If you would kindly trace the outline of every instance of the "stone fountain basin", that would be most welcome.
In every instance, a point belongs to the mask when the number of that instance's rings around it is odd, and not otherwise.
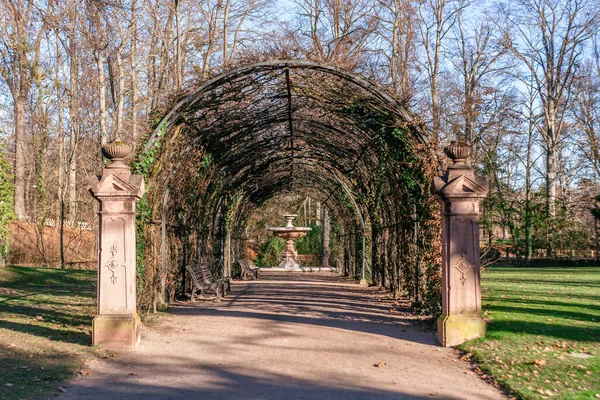
[[[287,240],[291,239],[295,239],[304,236],[307,232],[313,230],[308,227],[274,227],[272,228],[267,228],[267,230],[273,232],[273,235]]]

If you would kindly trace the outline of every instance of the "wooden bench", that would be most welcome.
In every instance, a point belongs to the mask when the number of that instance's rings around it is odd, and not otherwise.
[[[216,301],[220,303],[221,297],[225,296],[225,282],[221,279],[215,279],[209,269],[208,266],[204,265],[192,264],[194,265],[187,265],[186,269],[192,278],[193,287],[191,294],[191,301],[194,302],[196,298],[194,298],[196,291],[200,291],[201,296],[204,296],[204,291],[213,291],[216,295]]]
[[[250,260],[244,259],[240,259],[239,262],[242,270],[241,275],[242,279],[247,279],[252,276],[254,280],[255,279],[259,279],[260,274],[259,269],[259,268],[255,266],[253,262]]]
[[[231,278],[227,278],[215,279],[207,265],[200,265],[200,268],[204,277],[205,281],[212,282],[217,282],[221,284],[222,288],[221,292],[224,298],[226,296],[227,292],[231,292],[230,279]]]

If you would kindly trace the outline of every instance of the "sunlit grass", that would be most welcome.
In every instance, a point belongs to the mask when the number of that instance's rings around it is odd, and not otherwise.
[[[48,398],[60,388],[61,381],[71,378],[76,370],[84,365],[86,359],[95,358],[99,351],[91,346],[91,322],[96,310],[95,305],[96,290],[95,286],[96,272],[92,271],[23,267],[9,267],[0,270],[0,399],[27,399]]]
[[[487,338],[464,343],[460,348],[472,354],[483,370],[495,377],[498,382],[518,398],[531,399],[551,398],[574,399],[600,399],[600,267],[519,268],[491,267],[482,274],[482,289],[484,317],[489,321]]]

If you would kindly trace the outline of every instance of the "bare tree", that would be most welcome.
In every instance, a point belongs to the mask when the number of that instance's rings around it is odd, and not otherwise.
[[[440,75],[442,64],[442,59],[443,43],[447,35],[455,23],[458,12],[469,4],[459,0],[424,0],[419,9],[420,24],[419,24],[421,43],[423,46],[424,59],[421,64],[427,74],[429,82],[431,117],[432,118],[431,125],[435,135],[440,135],[441,118],[440,101]]]
[[[377,15],[380,5],[374,1],[362,0],[295,0],[297,7],[298,18],[293,37],[297,47],[309,58],[351,68],[362,61],[361,57],[368,51],[367,43],[374,34],[378,25]]]
[[[580,78],[576,81],[575,88],[575,96],[574,105],[570,109],[576,124],[576,129],[578,133],[576,143],[587,164],[595,176],[596,180],[600,180],[600,80],[599,76],[600,72],[600,59],[596,51],[594,63],[590,60],[584,63],[579,74]]]
[[[379,22],[379,36],[384,44],[382,52],[388,66],[391,83],[395,93],[398,93],[403,102],[408,103],[413,96],[416,88],[411,81],[411,75],[416,59],[416,33],[418,21],[415,12],[417,6],[414,1],[398,0],[379,0],[380,9],[377,15]]]
[[[504,97],[510,94],[510,90],[498,90],[502,83],[506,83],[506,75],[501,73],[505,67],[500,62],[505,50],[498,43],[498,39],[494,35],[493,22],[485,18],[479,18],[475,21],[465,21],[463,8],[459,8],[456,17],[456,33],[449,45],[450,61],[458,72],[462,82],[460,90],[462,97],[460,104],[460,115],[463,125],[458,136],[469,142],[479,142],[487,129],[491,128],[497,117],[506,112],[510,102],[504,101]]]
[[[100,146],[104,145],[108,140],[107,115],[106,93],[105,72],[104,68],[105,64],[105,50],[107,46],[106,31],[103,19],[103,11],[102,3],[98,2],[89,1],[86,8],[87,28],[83,32],[94,57],[96,62],[96,67],[97,79],[96,84],[98,92],[98,117],[100,129],[99,138],[99,142]]]
[[[566,111],[573,103],[572,88],[577,69],[582,57],[584,46],[600,23],[600,10],[598,2],[594,0],[520,0],[515,4],[501,8],[504,16],[503,32],[506,46],[528,71],[533,78],[533,84],[542,108],[543,117],[537,127],[543,139],[546,156],[546,189],[548,222],[551,229],[555,215],[557,172],[557,150],[564,133],[564,126]],[[550,241],[548,251],[552,255]]]
[[[68,213],[68,221],[75,221],[77,210],[77,153],[80,130],[80,108],[79,65],[78,36],[79,32],[78,27],[80,20],[77,7],[72,6],[67,11],[69,25],[68,29],[69,43],[68,47],[69,67],[70,74],[69,77],[69,134],[68,175],[68,198],[69,202]]]
[[[8,86],[12,97],[15,122],[14,126],[15,136],[15,212],[18,219],[22,220],[26,218],[26,190],[25,186],[26,162],[25,157],[28,152],[28,145],[26,125],[26,110],[30,90],[39,73],[40,47],[46,28],[43,13],[33,1],[17,0],[19,1],[3,0],[0,3],[0,73]]]

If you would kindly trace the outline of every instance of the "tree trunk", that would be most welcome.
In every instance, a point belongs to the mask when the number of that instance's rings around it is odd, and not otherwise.
[[[69,181],[68,190],[69,204],[68,221],[75,221],[77,209],[76,210],[77,200],[77,191],[76,180],[77,176],[76,165],[76,159],[77,143],[76,134],[72,128],[71,135],[69,152],[70,150],[69,164],[68,168],[69,172]]]
[[[175,65],[176,89],[177,91],[181,91],[183,83],[183,72],[181,48],[181,32],[180,27],[181,23],[180,12],[180,2],[183,0],[175,0],[175,16],[176,30],[175,45],[176,67]]]
[[[327,208],[323,207],[322,210],[322,247],[321,266],[325,268],[329,266],[329,252],[330,230],[329,217]]]
[[[98,50],[97,59],[96,58],[97,63],[98,83],[99,106],[100,132],[100,144],[101,148],[104,144],[106,144],[108,140],[108,136],[106,122],[106,95],[105,90],[106,90],[104,70],[104,56],[102,50]],[[102,157],[100,157],[101,163],[102,161]]]
[[[379,236],[379,230],[373,223],[371,231],[371,272],[372,284],[376,286],[380,285],[379,267],[378,252],[379,242],[378,244]]]
[[[60,40],[56,39],[56,57],[55,85],[58,89],[57,94],[58,107],[57,111],[58,117],[58,186],[57,190],[59,205],[59,268],[66,268],[64,245],[64,229],[65,207],[65,184],[66,178],[65,174],[66,170],[65,155],[65,138],[63,110],[65,106],[60,86],[61,79],[60,74],[60,70],[62,63]],[[58,31],[56,35],[58,39]]]
[[[25,175],[26,163],[25,156],[27,153],[26,115],[26,106],[27,98],[23,96],[19,96],[14,99],[15,125],[15,141],[16,145],[15,152],[15,197],[14,204],[16,216],[20,220],[26,220],[25,192]]]
[[[137,83],[137,16],[135,8],[136,4],[135,0],[132,3],[132,17],[133,15],[132,27],[130,63],[131,73],[131,128],[132,140],[134,144],[137,144],[137,136],[138,127],[137,116],[138,112]]]
[[[118,49],[116,58],[118,73],[118,92],[117,103],[116,107],[117,109],[115,139],[120,139],[123,132],[123,120],[124,98],[124,87],[125,89],[124,80],[124,69],[122,57],[122,49]]]
[[[77,179],[76,162],[76,156],[78,137],[79,123],[78,80],[78,56],[76,39],[77,15],[71,16],[69,53],[70,61],[70,87],[69,91],[70,97],[70,139],[69,148],[70,152],[69,159],[69,185],[68,189],[69,199],[69,204],[68,217],[69,221],[75,221],[76,217],[77,194],[76,177]]]
[[[318,227],[319,226],[321,225],[322,213],[322,209],[321,204],[318,200],[316,203],[315,218],[315,223]]]
[[[226,69],[228,65],[229,59],[228,55],[229,51],[228,44],[229,46],[229,16],[230,6],[231,0],[226,0],[224,9],[223,24],[223,68]]]
[[[554,228],[556,196],[556,155],[554,146],[549,144],[546,153],[546,195],[547,217],[547,257],[552,259],[555,248],[553,248],[554,234]]]
[[[529,132],[529,137],[527,150],[526,163],[525,168],[526,166],[525,199],[525,243],[526,247],[525,256],[528,263],[532,256],[532,220],[531,197],[531,150],[533,134],[533,128],[531,125]]]

